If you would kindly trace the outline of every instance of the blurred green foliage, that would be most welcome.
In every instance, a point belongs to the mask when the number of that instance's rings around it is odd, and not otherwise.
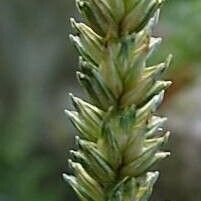
[[[163,42],[160,49],[160,53],[155,55],[154,61],[163,58],[171,52],[173,54],[174,58],[173,64],[167,73],[167,77],[173,81],[173,85],[169,93],[178,93],[178,91],[186,85],[191,84],[198,74],[201,68],[200,69],[201,58],[200,60],[201,47],[199,43],[201,35],[201,27],[200,23],[201,19],[201,12],[200,14],[201,6],[201,2],[198,0],[190,0],[192,1],[184,0],[179,0],[175,1],[173,0],[169,0],[165,7],[162,11],[161,20],[156,30],[157,35],[162,35],[163,39]]]
[[[1,30],[0,35],[0,130],[0,201],[54,201],[75,200],[72,191],[62,182],[61,173],[65,170],[67,158],[66,154],[72,145],[74,131],[63,113],[63,108],[68,106],[67,92],[74,91],[80,92],[74,77],[77,63],[77,56],[68,39],[69,27],[69,16],[77,16],[73,0],[1,0],[0,17]],[[201,36],[201,1],[197,0],[169,0],[162,12],[160,24],[156,30],[156,35],[162,35],[164,39],[162,46],[151,62],[162,59],[170,52],[174,54],[174,63],[167,76],[180,83],[181,88],[186,80],[191,82],[196,76],[200,68],[201,60],[200,56],[201,52],[200,40]],[[194,199],[195,191],[183,192],[182,197],[178,192],[182,192],[186,184],[179,181],[178,170],[182,172],[183,164],[178,162],[178,158],[174,157],[170,162],[160,168],[164,171],[170,170],[161,184],[159,183],[155,200],[171,199],[178,201],[199,201]],[[180,139],[173,144],[178,157],[182,151],[179,147]],[[191,182],[198,190],[199,182]],[[201,198],[201,192],[196,191],[197,197]],[[175,179],[170,181],[169,177]]]

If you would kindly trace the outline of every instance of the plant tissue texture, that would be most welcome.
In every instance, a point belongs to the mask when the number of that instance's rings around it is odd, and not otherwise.
[[[69,164],[73,171],[74,175],[63,174],[64,179],[68,181],[79,197],[83,201],[146,201],[150,198],[154,184],[159,176],[159,172],[151,170],[153,165],[165,157],[169,156],[169,152],[161,151],[161,147],[167,142],[169,136],[169,132],[162,129],[164,123],[167,118],[156,115],[156,111],[163,99],[165,90],[170,86],[171,82],[161,80],[162,73],[168,68],[171,59],[171,55],[163,62],[159,64],[151,66],[147,66],[147,61],[156,48],[161,43],[161,38],[152,36],[153,28],[158,21],[160,9],[164,1],[162,0],[77,0],[76,4],[80,13],[85,20],[86,24],[71,19],[71,24],[75,31],[74,35],[69,36],[80,55],[79,64],[79,70],[76,77],[88,96],[88,100],[83,100],[70,94],[75,111],[65,110],[70,119],[81,135],[76,137],[77,149],[71,151],[72,159],[69,160]]]

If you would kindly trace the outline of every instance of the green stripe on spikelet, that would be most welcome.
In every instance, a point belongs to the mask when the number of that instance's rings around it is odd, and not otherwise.
[[[70,20],[75,32],[70,38],[80,55],[79,70],[77,74],[78,81],[88,96],[88,101],[85,101],[70,94],[75,111],[71,111],[65,110],[70,119],[79,132],[81,137],[76,137],[77,150],[70,151],[73,160],[69,160],[69,164],[74,173],[74,177],[64,174],[64,179],[68,181],[82,201],[147,201],[150,197],[155,183],[160,173],[150,171],[153,165],[171,153],[161,151],[161,149],[168,140],[170,133],[161,129],[168,118],[158,116],[155,114],[163,99],[165,90],[171,85],[171,81],[165,81],[161,79],[164,72],[169,67],[172,56],[168,56],[164,62],[151,66],[146,65],[148,59],[157,48],[161,42],[161,38],[152,37],[152,32],[153,28],[158,21],[160,9],[164,1],[162,0],[76,0],[76,4],[81,15],[86,20],[86,24],[77,22],[73,19]]]

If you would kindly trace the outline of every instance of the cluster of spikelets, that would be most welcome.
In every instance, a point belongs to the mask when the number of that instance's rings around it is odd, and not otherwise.
[[[71,151],[72,159],[68,162],[74,172],[74,176],[64,175],[64,179],[68,181],[82,201],[147,201],[151,195],[153,186],[159,175],[157,171],[149,171],[155,163],[169,155],[169,152],[162,152],[161,148],[168,139],[169,133],[161,129],[167,118],[157,116],[155,112],[163,99],[165,89],[169,87],[171,83],[170,81],[164,81],[160,79],[162,74],[168,67],[172,56],[168,57],[165,62],[152,66],[146,66],[146,62],[154,50],[162,42],[160,38],[152,37],[152,31],[154,26],[158,20],[160,8],[164,0],[77,0],[76,3],[81,15],[86,19],[86,24],[82,23],[78,23],[71,19],[72,26],[76,33],[70,37],[80,54],[79,70],[77,77],[81,85],[89,96],[89,101],[87,102],[71,95],[71,99],[76,111],[66,111],[66,112],[74,125],[80,133],[80,137],[76,136],[77,150]]]

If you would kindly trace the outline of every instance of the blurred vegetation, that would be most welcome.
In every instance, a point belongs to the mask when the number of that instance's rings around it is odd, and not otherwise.
[[[75,79],[75,72],[77,64],[77,56],[68,39],[69,27],[69,16],[78,16],[75,11],[74,0],[1,0],[0,35],[0,140],[0,201],[54,201],[75,200],[74,195],[69,187],[64,184],[60,174],[66,169],[67,153],[72,144],[74,131],[63,112],[63,108],[68,106],[67,92],[76,91],[76,95],[80,94],[79,88]],[[174,63],[166,75],[175,82],[168,95],[173,95],[186,86],[191,86],[197,75],[201,65],[201,48],[200,44],[201,28],[201,1],[197,0],[169,0],[161,14],[161,20],[156,30],[156,35],[162,35],[164,39],[162,46],[151,62],[163,59],[170,51],[174,56]],[[188,166],[183,152],[185,145],[190,140],[174,133],[171,148],[174,156],[162,164],[161,168],[163,173],[156,192],[154,194],[154,200],[196,201],[200,201],[201,195],[201,183],[195,179],[199,171]],[[188,171],[187,167],[193,175],[187,177],[183,172]]]
[[[200,66],[201,58],[200,60],[201,46],[197,44],[199,43],[201,34],[201,24],[200,26],[201,15],[200,11],[201,7],[201,2],[198,0],[193,0],[189,1],[185,0],[179,0],[175,1],[173,0],[169,0],[165,7],[162,11],[162,18],[157,28],[160,36],[161,34],[164,40],[161,46],[162,51],[155,56],[158,58],[162,56],[163,57],[171,52],[174,56],[174,62],[167,75],[174,83],[170,90],[170,94],[178,93],[178,90],[182,89],[185,85],[192,84],[192,82],[197,75],[200,70]]]

